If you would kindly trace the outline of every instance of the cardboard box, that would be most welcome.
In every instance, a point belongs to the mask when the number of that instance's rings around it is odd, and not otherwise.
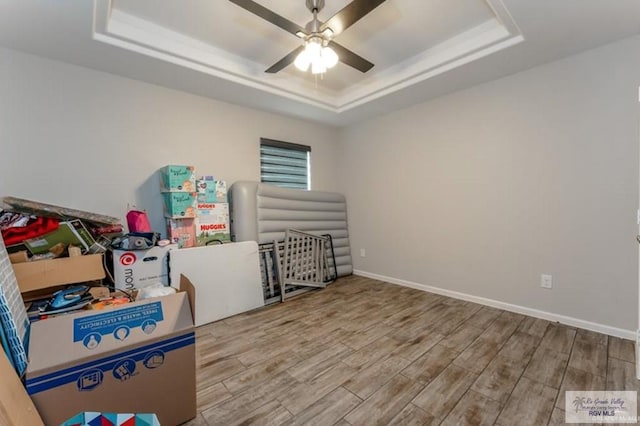
[[[103,279],[105,275],[103,264],[102,254],[94,254],[65,258],[42,260],[13,264],[14,272],[21,292],[25,292],[37,290],[55,286]]]
[[[167,234],[168,238],[172,243],[177,244],[178,248],[189,248],[195,246],[195,223],[193,218],[181,219],[175,219],[167,218]]]
[[[162,192],[192,192],[196,190],[196,183],[195,168],[194,166],[180,165],[168,165],[160,169],[160,184]]]
[[[197,180],[197,197],[198,203],[227,203],[227,186],[226,181],[216,181],[213,176],[204,176]]]
[[[196,246],[204,246],[211,242],[218,240],[224,242],[230,241],[229,212],[229,206],[227,203],[205,204],[200,204],[207,209],[198,209],[199,213],[195,220]]]
[[[194,218],[196,215],[196,192],[172,192],[170,193],[163,193],[164,203],[164,216],[170,218]]]
[[[197,216],[216,216],[220,217],[220,221],[224,219],[228,220],[229,216],[229,203],[207,203],[197,202],[196,207]]]
[[[11,365],[4,351],[0,350],[0,377],[2,377],[2,383],[0,386],[0,425],[25,425],[42,426],[44,424],[33,403],[26,392],[22,383],[15,370]]]
[[[162,425],[178,425],[196,416],[194,312],[191,307],[195,306],[193,287],[187,278],[181,277],[181,292],[170,296],[155,298],[107,308],[99,311],[85,311],[56,317],[32,323],[29,352],[30,361],[26,374],[26,388],[46,425],[60,424],[78,413],[89,409],[102,412],[155,413]]]
[[[218,203],[222,202],[226,203],[227,201],[227,185],[226,181],[224,181],[218,180],[220,181],[216,181],[216,198]]]
[[[215,198],[215,176],[202,176],[196,180],[196,184],[198,197],[203,196],[205,198],[209,198],[211,197]]]
[[[159,282],[168,286],[168,252],[173,249],[177,248],[177,245],[172,244],[164,247],[157,246],[147,250],[114,250],[113,255],[115,288],[129,291],[135,288],[142,288]]]

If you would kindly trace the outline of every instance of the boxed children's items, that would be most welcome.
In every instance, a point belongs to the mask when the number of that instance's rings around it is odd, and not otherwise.
[[[167,232],[168,238],[172,243],[177,244],[178,248],[189,248],[195,246],[195,224],[193,218],[177,219],[167,218]]]
[[[201,203],[198,205],[204,208],[198,210],[198,214],[195,220],[196,236],[196,246],[203,246],[215,241],[219,241],[226,242],[230,241],[229,214],[229,205],[226,203]]]
[[[220,180],[216,181],[216,202],[221,203],[221,202],[226,203],[227,201],[227,185],[226,181],[223,181]]]
[[[164,199],[164,216],[170,218],[192,218],[196,216],[196,192],[168,192],[162,194]]]
[[[160,169],[160,174],[161,192],[192,192],[196,190],[196,179],[194,166],[180,165],[168,165]]]
[[[174,243],[163,247],[156,246],[146,250],[113,250],[114,280],[116,289],[130,290],[137,288],[145,287],[159,282],[168,286],[168,254],[170,250],[178,248]]]
[[[198,203],[227,203],[227,188],[226,181],[215,180],[214,176],[204,176],[197,180],[197,195]]]
[[[215,202],[216,198],[216,182],[214,176],[202,176],[196,180],[197,193],[198,201],[205,202]]]

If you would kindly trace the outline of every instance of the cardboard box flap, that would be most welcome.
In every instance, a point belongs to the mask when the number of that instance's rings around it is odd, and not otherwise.
[[[37,411],[32,401],[27,394],[15,371],[9,362],[4,352],[0,349],[0,377],[2,377],[2,384],[0,387],[0,425],[31,425],[36,426],[44,424]]]
[[[189,303],[189,296],[185,291],[174,295],[140,301],[95,311],[84,311],[80,313],[61,316],[33,323],[31,327],[31,334],[29,351],[30,359],[27,376],[81,358],[93,357],[112,351],[118,351],[128,346],[155,340],[193,327],[193,318]]]
[[[188,296],[190,304],[192,318],[195,323],[196,315],[196,290],[194,286],[190,280],[182,273],[180,276],[180,291],[185,292]]]

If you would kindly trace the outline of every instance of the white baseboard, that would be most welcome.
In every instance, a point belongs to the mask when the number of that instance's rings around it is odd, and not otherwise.
[[[636,341],[636,331],[623,329],[600,324],[563,315],[552,313],[531,308],[468,294],[404,280],[372,273],[360,270],[354,270],[352,274],[386,282],[454,298],[472,302],[496,308],[529,316],[543,319],[604,334],[629,340]]]

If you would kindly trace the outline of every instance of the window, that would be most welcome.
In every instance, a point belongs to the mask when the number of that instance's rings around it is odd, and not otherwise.
[[[311,148],[308,146],[263,138],[260,139],[261,182],[283,187],[301,189],[310,189],[310,154]]]

